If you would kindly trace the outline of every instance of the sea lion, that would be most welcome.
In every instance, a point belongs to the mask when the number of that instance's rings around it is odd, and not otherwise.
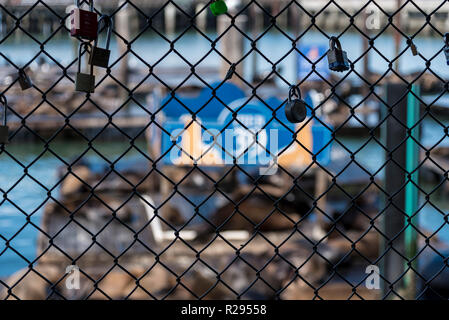
[[[449,250],[445,250],[440,252],[432,257],[421,269],[419,272],[421,276],[418,276],[419,282],[419,289],[418,293],[420,296],[420,300],[449,300],[449,265],[448,267]]]
[[[232,200],[218,210],[208,219],[209,223],[206,222],[196,228],[198,233],[197,240],[202,240],[206,239],[217,231],[234,230],[245,230],[251,233],[258,231],[274,231],[293,230],[300,219],[303,215],[310,211],[309,204],[292,194],[280,198],[266,194],[257,189],[248,193],[243,190],[238,190],[235,194],[231,196]]]
[[[11,289],[9,293],[7,288],[3,289],[3,292],[0,293],[0,300],[6,299],[7,300],[35,300],[56,299],[60,299],[62,296],[60,285],[54,287],[54,284],[64,277],[64,270],[53,265],[36,265],[32,269],[26,268],[18,271],[8,278],[6,282],[7,286]]]

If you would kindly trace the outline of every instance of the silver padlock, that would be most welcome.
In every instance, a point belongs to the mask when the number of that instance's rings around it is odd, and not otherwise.
[[[113,25],[111,17],[107,16],[108,15],[104,15],[100,17],[98,24],[98,35],[102,32],[101,26],[101,22],[104,21],[104,27],[107,28],[107,35],[106,44],[105,48],[98,47],[98,36],[95,41],[92,53],[90,56],[90,64],[95,66],[104,68],[108,68],[109,64],[109,60],[111,51],[109,50],[112,31],[112,25]]]
[[[93,74],[93,65],[90,65],[90,73],[82,73],[81,71],[82,49],[83,47],[87,48],[85,52],[89,53],[89,49],[91,49],[91,44],[84,42],[80,44],[78,56],[78,71],[76,75],[75,84],[75,90],[79,92],[92,93],[95,91],[95,77]]]
[[[24,69],[20,69],[19,72],[18,79],[20,86],[23,91],[29,89],[33,87],[33,84],[30,78],[26,73]]]
[[[0,97],[0,105],[4,106],[3,107],[3,121],[1,126],[0,124],[0,144],[5,144],[9,142],[9,129],[7,125],[7,100],[5,96],[3,95],[1,96]]]

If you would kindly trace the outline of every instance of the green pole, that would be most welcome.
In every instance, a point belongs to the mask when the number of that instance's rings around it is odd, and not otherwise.
[[[413,85],[411,91],[408,95],[407,100],[407,128],[412,129],[407,138],[406,145],[406,167],[407,175],[411,174],[411,176],[406,178],[405,203],[405,211],[407,215],[405,223],[407,227],[405,231],[405,245],[408,261],[414,258],[417,252],[417,234],[415,230],[411,225],[417,226],[417,217],[416,213],[419,205],[418,190],[416,186],[419,182],[419,171],[415,169],[419,166],[419,147],[415,140],[419,141],[420,134],[419,129],[419,125],[416,125],[419,120],[420,112],[420,104],[418,98],[420,95],[420,89],[418,85]],[[409,270],[405,277],[405,287],[410,299],[414,299],[416,295],[416,276],[413,270]],[[410,265],[416,270],[417,264],[416,258]],[[412,218],[409,223],[408,218]],[[405,267],[408,268],[407,264]]]

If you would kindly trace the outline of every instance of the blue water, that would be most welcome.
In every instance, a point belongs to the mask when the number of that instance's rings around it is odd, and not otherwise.
[[[49,152],[43,153],[43,146],[35,144],[16,144],[8,146],[7,150],[14,158],[10,157],[5,153],[0,154],[0,192],[7,191],[7,200],[0,203],[0,277],[6,276],[28,265],[36,256],[36,240],[38,236],[38,231],[33,225],[39,227],[43,210],[46,204],[52,201],[49,196],[57,199],[59,190],[58,171],[60,167],[65,168],[64,164]],[[120,155],[125,154],[123,158],[114,165],[120,170],[134,165],[140,161],[145,161],[143,156],[136,151],[125,152],[129,144],[128,143],[94,143],[94,147],[105,157],[112,161],[118,159]],[[50,148],[64,160],[70,163],[84,151],[88,148],[87,144],[74,142],[50,144]],[[87,162],[94,172],[100,172],[108,166],[107,162],[94,151],[90,151],[81,159]],[[10,240],[10,247],[8,250],[5,245],[5,239]],[[139,147],[142,151],[146,151],[144,143],[140,143]],[[30,218],[30,222],[25,221],[28,214]],[[24,166],[28,168],[26,175],[24,172]],[[19,256],[13,249],[20,253],[23,257]],[[50,195],[46,194],[52,189]]]

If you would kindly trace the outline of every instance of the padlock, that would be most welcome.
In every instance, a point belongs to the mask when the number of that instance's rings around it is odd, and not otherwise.
[[[349,64],[346,52],[342,50],[339,40],[335,37],[334,36],[330,38],[329,47],[330,47],[327,56],[330,70],[338,72],[342,72],[348,70],[349,70]]]
[[[225,81],[232,79],[233,75],[235,74],[236,68],[236,64],[232,63],[230,67],[225,76],[224,82]]]
[[[418,55],[418,51],[416,45],[412,42],[410,40],[410,45],[411,51],[413,56],[417,56]]]
[[[7,125],[7,100],[5,96],[3,95],[1,96],[0,97],[0,105],[4,106],[3,107],[3,121],[1,126],[0,124],[0,144],[5,144],[9,142],[9,129]]]
[[[419,54],[416,46],[412,40],[412,39],[408,38],[410,39],[407,39],[407,45],[409,46],[413,56],[417,56]]]
[[[213,15],[216,16],[222,15],[227,13],[228,9],[226,4],[224,0],[217,0],[210,4],[210,9]]]
[[[80,9],[80,1],[76,0],[76,4],[77,8],[74,8],[71,12],[70,18],[71,24],[71,36],[78,37],[88,40],[96,40],[98,33],[98,16],[94,11],[93,0],[89,0],[89,11]]]
[[[98,48],[98,36],[96,40],[95,39],[93,50],[91,56],[90,54],[90,59],[89,63],[95,66],[104,68],[108,68],[109,64],[109,60],[111,51],[109,49],[111,37],[112,29],[112,21],[110,17],[106,15],[100,17],[98,24],[99,29],[98,30],[98,35],[101,31],[101,22],[104,21],[105,27],[107,30],[106,48]]]
[[[22,90],[26,90],[33,87],[33,84],[30,78],[25,72],[25,70],[21,69],[20,68],[18,78],[20,86]]]
[[[302,122],[306,119],[307,113],[306,103],[302,100],[301,96],[301,92],[298,86],[291,86],[289,90],[289,94],[287,103],[285,107],[285,113],[288,121],[292,123],[298,123]],[[297,98],[293,99],[294,95]]]
[[[449,64],[449,33],[446,33],[444,37],[445,37],[445,42],[444,53],[446,58],[447,64],[448,66]]]
[[[95,89],[95,77],[93,74],[93,65],[90,65],[90,72],[89,74],[83,73],[81,71],[82,49],[84,47],[86,47],[86,52],[89,53],[89,48],[91,48],[90,44],[86,42],[84,42],[80,44],[78,56],[78,71],[76,75],[75,84],[75,90],[79,92],[93,93]]]

